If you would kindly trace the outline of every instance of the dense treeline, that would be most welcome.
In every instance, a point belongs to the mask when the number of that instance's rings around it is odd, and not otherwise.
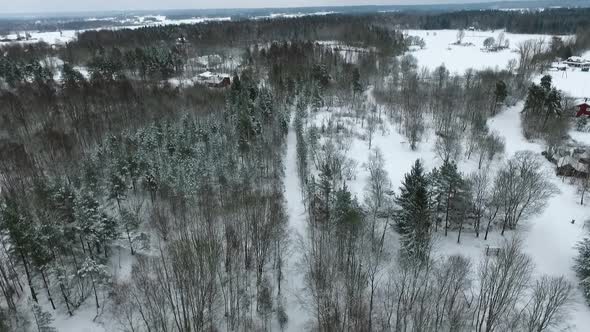
[[[139,252],[137,268],[133,270],[131,284],[118,285],[117,310],[133,316],[121,317],[121,327],[134,329],[165,330],[211,329],[223,316],[227,325],[246,329],[259,323],[249,318],[251,312],[259,312],[265,325],[272,312],[280,305],[281,263],[286,245],[286,215],[283,210],[282,187],[282,141],[287,129],[288,115],[276,103],[271,91],[259,86],[255,76],[245,73],[235,77],[226,104],[212,112],[195,113],[177,110],[183,117],[160,118],[155,124],[149,126],[150,119],[117,119],[125,128],[120,130],[98,127],[94,143],[81,147],[75,158],[83,158],[83,162],[64,170],[48,168],[60,165],[59,161],[48,159],[45,164],[31,162],[29,175],[24,168],[3,169],[2,232],[10,237],[3,239],[6,257],[16,257],[2,263],[2,268],[18,273],[5,274],[1,283],[11,313],[17,311],[15,303],[22,294],[30,294],[35,302],[43,289],[54,307],[65,307],[71,315],[90,296],[98,311],[105,303],[105,291],[111,286],[107,268],[112,249],[122,245],[133,254]],[[200,270],[199,279],[192,273],[193,267]],[[20,271],[25,271],[26,283],[22,282]],[[14,165],[12,159],[6,159],[4,165]],[[161,309],[152,308],[156,299]],[[150,243],[157,246],[150,255]],[[174,292],[179,298],[169,298]]]
[[[589,17],[590,8],[546,8],[542,10],[470,10],[441,13],[407,13],[391,14],[389,19],[402,27],[425,29],[465,29],[472,27],[483,30],[496,29],[505,29],[509,32],[518,33],[543,34],[574,34],[580,29],[588,28],[590,21]]]
[[[279,18],[259,21],[211,22],[204,24],[155,27],[148,27],[137,29],[86,31],[81,33],[77,41],[69,44],[68,48],[86,48],[95,49],[99,47],[126,46],[124,47],[144,46],[162,42],[174,42],[181,36],[196,47],[201,48],[226,47],[246,47],[254,43],[265,43],[280,40],[337,40],[354,45],[369,46],[375,46],[385,51],[393,49],[400,43],[400,35],[393,31],[372,24],[373,20],[371,16],[353,17],[338,15],[313,16],[290,19]]]

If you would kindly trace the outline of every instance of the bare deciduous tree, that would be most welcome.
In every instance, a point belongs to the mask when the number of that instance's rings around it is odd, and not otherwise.
[[[573,287],[563,276],[559,277],[542,276],[541,279],[536,281],[532,293],[532,299],[525,309],[525,325],[526,331],[533,332],[540,332],[545,331],[562,323],[567,316],[568,305],[570,304]]]
[[[497,330],[501,330],[501,325],[504,319],[513,313],[510,312],[515,310],[517,303],[525,293],[530,279],[533,268],[533,264],[530,258],[526,254],[522,252],[522,245],[520,240],[516,236],[511,240],[507,241],[500,251],[498,257],[485,256],[480,265],[478,274],[480,283],[479,290],[475,303],[472,326],[475,332],[492,332]]]
[[[557,187],[548,180],[547,172],[541,160],[533,152],[527,151],[520,151],[515,154],[504,166],[500,171],[495,181],[495,189],[501,204],[503,216],[502,235],[507,228],[514,229],[518,222],[531,216],[540,213],[548,200],[558,192]]]

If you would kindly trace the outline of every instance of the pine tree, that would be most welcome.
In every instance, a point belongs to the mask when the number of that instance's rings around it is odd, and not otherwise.
[[[311,103],[314,108],[316,111],[320,108],[324,106],[324,104],[322,88],[318,83],[314,83],[312,86],[311,95]]]
[[[446,160],[439,170],[434,170],[431,177],[433,182],[432,185],[433,195],[437,204],[438,209],[436,213],[441,216],[444,221],[444,226],[445,236],[447,236],[449,227],[459,226],[459,238],[466,212],[469,205],[469,192],[467,182],[459,171],[456,164],[452,161]]]
[[[397,208],[395,212],[395,216],[397,228],[401,236],[402,248],[402,257],[415,258],[424,261],[429,258],[430,240],[431,211],[428,187],[428,181],[423,166],[418,159],[413,166],[409,174],[406,174],[400,190],[400,194],[396,199]]]
[[[549,75],[544,75],[541,79],[540,85],[547,93],[551,89],[552,81],[552,77]]]
[[[508,94],[507,89],[506,83],[505,82],[500,80],[496,84],[495,90],[494,93],[495,101],[493,105],[492,111],[492,115],[496,114],[497,106],[498,104],[503,103],[506,99]]]
[[[562,102],[562,97],[560,92],[555,88],[553,88],[547,93],[544,104],[545,108],[545,116],[541,130],[545,129],[545,127],[550,117],[556,117],[560,116],[562,108],[561,104]]]
[[[354,97],[356,98],[357,94],[358,94],[362,93],[363,89],[362,85],[360,81],[360,73],[359,69],[355,67],[352,74],[352,88]]]

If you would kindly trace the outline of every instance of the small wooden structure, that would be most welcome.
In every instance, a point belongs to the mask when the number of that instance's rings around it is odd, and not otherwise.
[[[587,100],[586,98],[583,102],[577,104],[576,106],[578,109],[576,116],[577,117],[584,116],[582,115],[590,116],[590,105]]]
[[[207,72],[202,73],[197,76],[199,82],[208,86],[212,88],[223,88],[227,87],[231,85],[231,79],[229,75],[225,74],[214,74],[209,71],[205,71]]]
[[[581,57],[577,56],[572,56],[565,61],[562,63],[564,63],[570,67],[579,68],[583,68],[589,65],[590,63],[589,61]]]
[[[498,256],[500,253],[502,249],[499,247],[491,247],[490,245],[486,245],[485,250],[486,257],[487,256]]]

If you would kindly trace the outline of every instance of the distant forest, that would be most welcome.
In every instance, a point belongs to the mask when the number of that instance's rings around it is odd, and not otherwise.
[[[388,20],[403,27],[425,29],[458,29],[472,27],[484,30],[495,29],[505,29],[509,32],[518,33],[543,34],[575,34],[577,30],[588,26],[590,22],[590,8],[555,8],[537,11],[477,10],[430,14],[418,13],[400,13],[387,15]]]
[[[302,17],[299,21],[292,21],[287,18],[260,19],[252,20],[252,15],[227,15],[232,17],[232,23],[208,23],[213,27],[221,25],[227,28],[228,36],[236,36],[242,37],[248,33],[264,31],[281,26],[289,29],[289,33],[294,33],[293,37],[300,38],[309,38],[307,25],[320,22],[329,26],[350,20],[352,13],[357,23],[378,22],[403,28],[420,29],[458,29],[472,27],[483,29],[505,29],[509,32],[518,33],[545,34],[571,34],[590,25],[590,8],[547,8],[543,10],[487,10],[473,9],[457,11],[444,11],[440,9],[425,10],[418,7],[408,7],[402,10],[389,12],[377,12],[378,7],[374,8],[372,12],[366,7],[359,7],[358,13],[350,9],[346,14],[340,13],[329,15]],[[87,21],[83,17],[34,19],[0,18],[0,36],[13,32],[37,31],[79,30],[97,29],[103,27],[114,27],[123,25],[119,19],[125,17],[116,15],[114,19],[97,20]],[[294,32],[290,29],[293,22],[303,26]],[[175,14],[170,18],[187,18],[186,15]],[[170,27],[170,31],[180,27]],[[237,36],[232,28],[238,30]],[[352,24],[351,30],[358,25]],[[180,29],[188,29],[187,25]]]

